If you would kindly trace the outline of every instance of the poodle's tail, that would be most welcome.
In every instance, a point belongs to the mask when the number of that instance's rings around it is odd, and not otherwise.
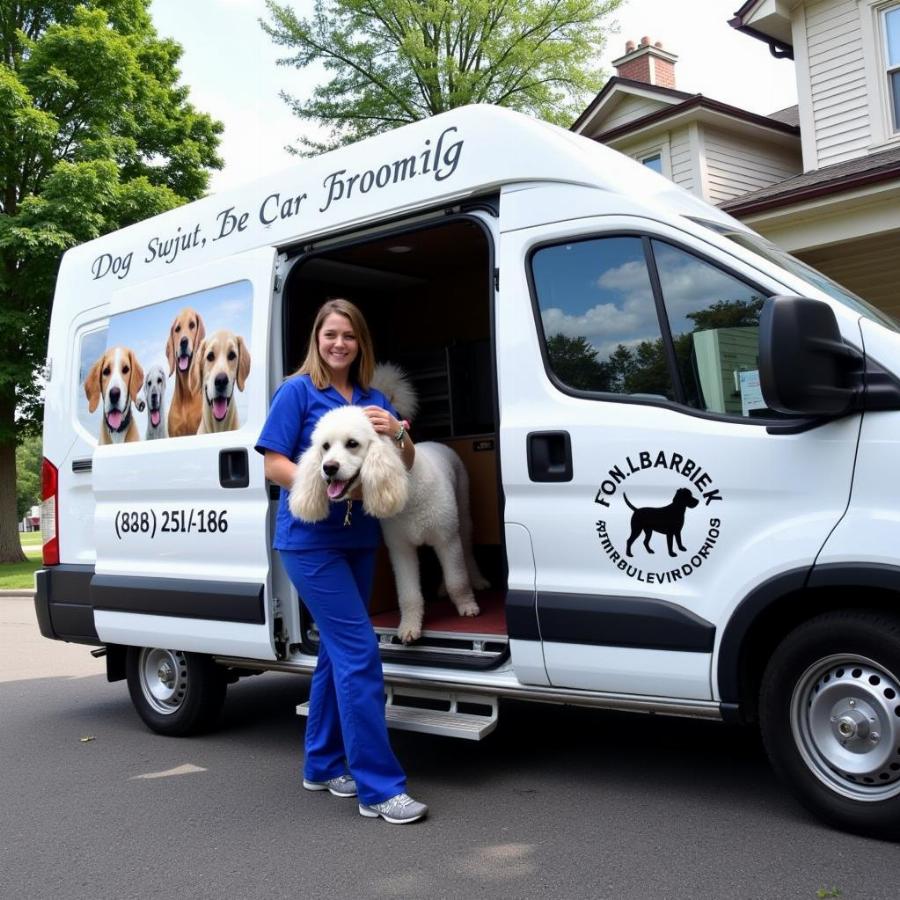
[[[415,389],[405,371],[394,363],[384,362],[376,365],[372,379],[372,386],[381,391],[402,417],[413,420],[418,410],[418,400]]]
[[[628,495],[623,492],[623,496],[625,500],[626,503],[632,511],[637,511],[637,508],[633,506],[633,504],[628,500],[627,496]]]

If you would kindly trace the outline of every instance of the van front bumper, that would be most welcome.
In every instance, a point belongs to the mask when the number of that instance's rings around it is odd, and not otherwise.
[[[37,571],[35,575],[35,612],[41,634],[47,638],[71,642],[100,645],[94,622],[93,609],[90,598],[90,586],[95,567],[88,565],[72,565],[62,564]]]

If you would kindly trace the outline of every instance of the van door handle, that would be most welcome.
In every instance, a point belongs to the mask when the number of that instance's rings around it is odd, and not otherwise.
[[[219,475],[220,485],[224,488],[246,488],[249,484],[249,471],[248,456],[246,448],[221,450],[219,454]]]
[[[555,432],[532,432],[527,435],[527,459],[529,478],[534,482],[567,482],[572,480],[573,474],[570,435],[564,431]]]

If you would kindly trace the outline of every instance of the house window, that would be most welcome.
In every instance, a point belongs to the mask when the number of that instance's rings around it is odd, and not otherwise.
[[[889,88],[888,96],[893,116],[892,126],[894,131],[900,131],[900,6],[896,6],[885,11],[883,17],[886,46],[886,65]]]
[[[660,152],[642,159],[641,162],[645,166],[662,175],[662,160]],[[900,44],[900,38],[898,38],[898,44]]]

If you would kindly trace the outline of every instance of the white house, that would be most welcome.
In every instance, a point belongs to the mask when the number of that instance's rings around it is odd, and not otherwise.
[[[790,4],[785,0],[748,0],[736,13],[731,26],[768,43],[774,55],[794,62],[798,83],[798,106],[761,116],[704,97],[675,90],[674,66],[678,58],[645,37],[638,45],[628,42],[625,55],[614,62],[617,72],[572,127],[650,165],[688,189],[728,211],[779,244],[890,313],[900,316],[900,109],[900,0],[815,0]]]

